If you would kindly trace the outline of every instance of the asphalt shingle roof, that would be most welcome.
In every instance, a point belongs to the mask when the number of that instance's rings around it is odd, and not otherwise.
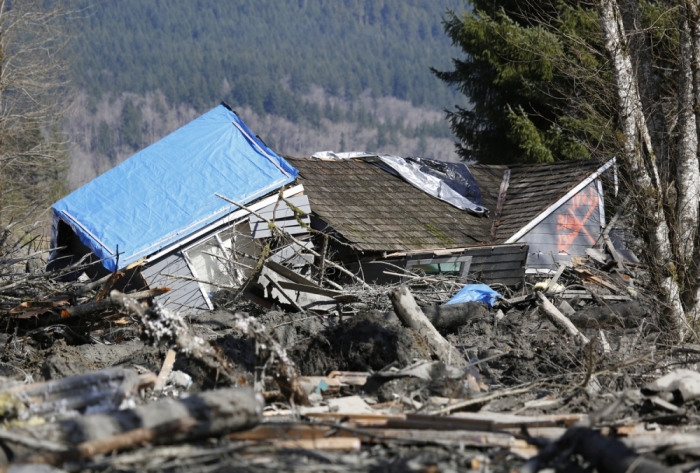
[[[300,158],[287,158],[292,165],[300,171],[299,181],[303,184],[310,201],[312,211],[361,251],[392,251],[466,247],[488,242],[490,237],[491,220],[468,213],[429,195],[409,183],[369,162],[357,159],[340,160],[336,161]]]

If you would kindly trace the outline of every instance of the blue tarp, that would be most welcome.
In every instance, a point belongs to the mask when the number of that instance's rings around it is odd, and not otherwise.
[[[455,296],[445,303],[445,305],[463,303],[472,301],[485,303],[492,308],[497,298],[502,298],[503,296],[489,287],[488,285],[482,284],[471,284],[463,287]]]
[[[54,204],[54,247],[59,219],[70,225],[82,242],[104,261],[103,265],[109,270],[115,270],[118,247],[120,269],[189,235],[238,208],[217,197],[216,192],[244,205],[296,179],[298,171],[271,150],[249,130],[240,118],[224,105],[220,105],[135,155]]]

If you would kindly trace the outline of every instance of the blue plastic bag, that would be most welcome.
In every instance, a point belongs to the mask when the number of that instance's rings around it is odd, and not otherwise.
[[[502,298],[503,296],[489,287],[488,285],[482,284],[470,284],[461,289],[455,296],[444,304],[448,305],[468,302],[472,301],[485,303],[491,308],[494,304],[497,298]]]

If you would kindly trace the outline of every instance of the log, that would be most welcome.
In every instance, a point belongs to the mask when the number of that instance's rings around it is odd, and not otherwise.
[[[435,328],[441,331],[452,332],[465,325],[470,321],[476,318],[488,316],[488,310],[483,304],[475,302],[466,302],[458,304],[429,306],[419,306],[422,311]],[[385,312],[383,315],[387,323],[394,324],[402,323],[395,312]]]
[[[102,300],[91,301],[80,305],[67,307],[61,311],[61,318],[77,317],[81,317],[100,313],[113,308],[113,302],[109,299],[100,299]],[[155,288],[153,289],[127,294],[130,298],[137,300],[143,300],[162,295],[170,291],[170,288]]]
[[[584,471],[579,458],[592,469],[601,473],[661,473],[671,471],[652,460],[644,458],[618,440],[605,437],[601,433],[585,427],[572,427],[557,441],[552,443],[541,449],[539,454],[526,462],[520,469],[520,473],[535,473],[546,468],[556,466],[557,471]]]
[[[3,391],[7,396],[15,396],[27,405],[28,412],[34,415],[47,415],[63,410],[75,410],[82,411],[89,407],[100,405],[104,408],[117,408],[124,398],[153,383],[155,376],[151,373],[139,376],[135,371],[119,367],[114,367],[97,371],[60,379],[28,384],[17,385]]]
[[[420,307],[424,314],[436,329],[449,331],[455,330],[466,324],[473,319],[488,316],[488,310],[483,304],[475,302],[468,302],[464,303],[450,305],[430,306]]]
[[[9,452],[22,463],[33,462],[57,464],[72,458],[83,458],[90,455],[140,446],[144,441],[157,444],[166,444],[222,435],[251,428],[259,424],[262,418],[263,402],[249,386],[208,391],[179,400],[165,399],[131,409],[94,414],[38,426],[14,429],[10,431],[37,439],[64,445],[67,451],[48,454],[33,455],[36,451],[29,450],[24,446],[2,438],[5,453]]]
[[[437,330],[425,315],[417,304],[411,293],[405,285],[402,285],[388,293],[396,314],[403,325],[416,331],[425,337],[431,349],[438,359],[447,364],[451,364],[460,367],[466,366],[467,362],[459,351],[454,348]]]
[[[588,344],[589,342],[588,338],[579,331],[568,318],[563,315],[546,297],[545,295],[540,292],[537,293],[539,309],[546,315],[558,326],[574,337],[580,339],[583,343]]]

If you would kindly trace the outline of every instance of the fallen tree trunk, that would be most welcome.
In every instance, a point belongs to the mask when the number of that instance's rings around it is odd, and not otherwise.
[[[460,367],[465,366],[467,362],[459,351],[454,348],[437,330],[425,315],[417,304],[411,293],[405,285],[402,285],[397,288],[389,292],[389,297],[392,303],[395,313],[403,325],[416,331],[425,337],[433,353],[442,361],[447,364],[451,364]]]
[[[156,376],[150,373],[143,375],[138,375],[135,371],[118,367],[114,367],[98,371],[56,380],[13,386],[3,391],[7,396],[15,396],[27,405],[28,412],[34,415],[45,415],[62,410],[84,410],[89,407],[100,405],[104,408],[112,408],[116,409],[126,396],[136,393],[140,389],[153,384]]]
[[[579,339],[585,344],[589,343],[588,338],[579,331],[568,318],[561,313],[546,297],[545,295],[538,291],[538,304],[540,309],[558,326],[574,337]]]
[[[637,473],[661,473],[671,471],[661,465],[638,454],[618,440],[606,437],[600,433],[589,428],[581,427],[569,428],[561,438],[542,449],[539,454],[526,462],[520,469],[520,473],[535,473],[539,471],[556,465],[557,471],[583,471],[583,467],[579,465],[579,457],[589,466],[602,473],[625,473],[633,471]]]
[[[6,435],[2,440],[3,450],[22,463],[43,463],[56,464],[97,454],[139,446],[144,442],[165,444],[221,435],[254,427],[261,421],[263,401],[257,397],[250,387],[213,390],[178,400],[166,399],[131,409],[90,415],[29,428],[13,429],[8,434],[16,433],[23,438],[27,436],[47,442],[65,445],[65,451],[35,454],[35,449],[29,450],[25,444],[15,443]]]

